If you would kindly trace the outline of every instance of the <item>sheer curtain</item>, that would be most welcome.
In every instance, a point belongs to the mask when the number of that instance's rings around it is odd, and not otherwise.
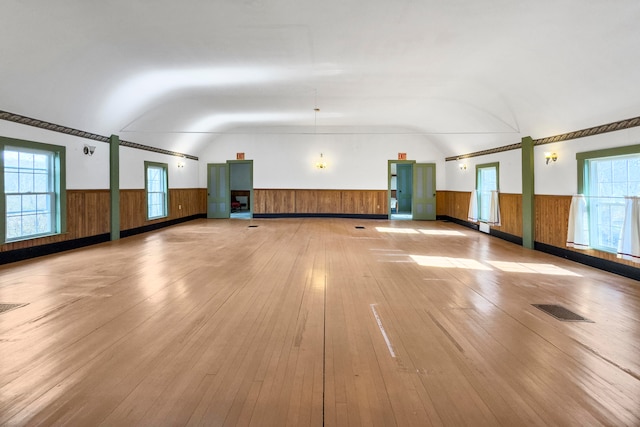
[[[499,194],[497,190],[493,190],[491,193],[490,211],[488,223],[489,225],[500,226],[501,224],[500,215],[499,198]]]
[[[477,193],[476,189],[471,190],[471,194],[468,213],[468,220],[473,222],[477,222],[478,218],[478,206]]]
[[[589,249],[589,236],[588,223],[586,220],[586,200],[584,195],[576,194],[578,195],[573,195],[570,207],[566,245],[568,247],[572,247],[578,249]]]
[[[626,197],[625,217],[621,232],[618,246],[617,257],[635,262],[640,264],[640,197]]]

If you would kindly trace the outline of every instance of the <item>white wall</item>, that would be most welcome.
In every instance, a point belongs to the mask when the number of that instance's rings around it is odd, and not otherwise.
[[[170,188],[198,188],[198,161],[191,160],[189,159],[121,146],[120,149],[120,189],[144,189],[145,185],[144,168],[144,162],[147,161],[167,164],[169,174],[168,179]],[[184,163],[184,168],[178,168],[178,163]]]
[[[419,163],[436,163],[436,176],[437,188],[445,188],[444,157],[440,150],[424,136],[414,135],[264,135],[224,135],[211,142],[210,147],[200,155],[200,186],[206,188],[207,163],[223,163],[229,160],[235,160],[237,152],[244,152],[246,160],[254,160],[254,188],[329,189],[387,189],[388,160],[397,160],[399,152],[407,152],[407,160],[415,160]],[[328,165],[327,169],[316,169],[315,164],[322,152]]]
[[[86,139],[11,122],[0,120],[0,136],[50,144],[66,147],[66,188],[72,190],[89,189],[109,189],[109,145],[105,143]],[[84,155],[83,150],[85,144],[96,147],[94,154],[90,156]]]
[[[477,165],[498,162],[500,175],[499,180],[500,193],[522,194],[521,151],[518,149],[494,154],[463,159],[460,161],[452,161],[446,162],[446,181],[447,185],[446,190],[453,191],[464,191],[469,192],[475,188],[476,182],[475,169]],[[460,170],[459,163],[466,163],[466,169]]]
[[[11,122],[0,120],[0,136],[57,145],[66,147],[66,187],[70,190],[109,189],[110,184],[109,169],[109,144],[29,126]],[[198,188],[198,162],[189,159],[126,147],[120,147],[120,188],[125,189],[144,189],[144,161],[150,161],[168,164],[170,188]],[[88,156],[83,153],[84,145],[96,146],[93,156]],[[184,163],[184,168],[177,168],[178,162]]]
[[[556,143],[538,146],[534,147],[535,171],[535,184],[536,194],[553,195],[571,195],[577,193],[577,166],[576,153],[640,144],[640,128],[637,127],[621,131],[608,133]],[[555,152],[558,156],[558,160],[547,165],[544,158],[544,152]]]

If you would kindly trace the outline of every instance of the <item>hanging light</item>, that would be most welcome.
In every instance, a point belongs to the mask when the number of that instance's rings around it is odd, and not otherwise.
[[[324,169],[327,168],[327,164],[325,160],[324,161],[323,153],[320,153],[320,157],[318,161],[316,163],[316,168],[320,169]]]
[[[318,143],[317,142],[317,115],[320,110],[317,106],[317,99],[316,100],[316,106],[314,109],[314,142]],[[316,162],[315,167],[318,169],[325,169],[327,168],[327,164],[323,156],[323,153],[320,153],[320,157],[318,161]],[[317,98],[317,93],[316,92],[316,96]]]

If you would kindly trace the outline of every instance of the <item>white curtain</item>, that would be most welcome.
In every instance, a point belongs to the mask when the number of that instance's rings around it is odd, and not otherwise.
[[[619,240],[617,257],[635,262],[640,263],[640,197],[626,197],[625,217]]]
[[[589,240],[588,223],[586,220],[586,211],[587,207],[584,195],[578,195],[573,195],[570,207],[566,245],[568,247],[572,247],[578,249],[589,249]]]
[[[476,189],[473,189],[471,193],[468,214],[468,220],[473,222],[477,222],[478,218],[478,206],[477,193]]]
[[[490,225],[499,226],[501,225],[499,201],[499,195],[497,190],[493,190],[491,193],[490,211],[488,223]]]

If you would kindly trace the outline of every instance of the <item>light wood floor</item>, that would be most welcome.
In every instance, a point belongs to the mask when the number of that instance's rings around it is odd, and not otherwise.
[[[0,302],[29,304],[0,315],[0,425],[144,426],[187,425],[370,425],[399,426],[640,425],[640,283],[530,250],[447,222],[371,221],[324,219],[272,220],[200,220],[111,243],[0,267]],[[530,305],[535,303],[561,304],[595,323],[561,322]]]

